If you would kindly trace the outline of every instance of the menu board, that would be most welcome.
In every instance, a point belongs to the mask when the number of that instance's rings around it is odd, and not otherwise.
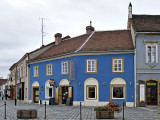
[[[145,85],[144,84],[140,84],[140,102],[145,102]]]

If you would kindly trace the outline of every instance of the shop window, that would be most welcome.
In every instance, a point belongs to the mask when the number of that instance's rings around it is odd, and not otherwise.
[[[123,100],[124,96],[124,87],[119,87],[115,86],[117,87],[112,87],[112,92],[113,90],[112,94],[113,93],[112,97],[113,99],[120,98],[121,99],[122,98]]]
[[[96,99],[96,86],[87,86],[87,99]]]

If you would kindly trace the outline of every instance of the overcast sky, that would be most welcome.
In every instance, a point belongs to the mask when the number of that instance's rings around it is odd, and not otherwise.
[[[0,0],[0,77],[6,78],[9,73],[9,69],[11,65],[18,61],[25,53],[30,52],[38,48],[42,45],[41,38],[41,20],[38,18],[45,18],[44,23],[45,27],[44,30],[47,34],[44,38],[44,43],[45,45],[49,43],[54,41],[54,34],[60,32],[63,37],[69,35],[72,37],[80,35],[85,33],[85,27],[89,25],[89,21],[91,20],[92,24],[95,28],[95,30],[108,30],[125,29],[127,28],[128,8],[129,2],[133,3],[132,4],[132,8],[133,14],[160,14],[160,8],[159,10],[160,0],[120,0],[122,1],[116,0]]]

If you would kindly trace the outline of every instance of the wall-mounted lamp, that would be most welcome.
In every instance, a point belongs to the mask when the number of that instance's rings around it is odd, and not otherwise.
[[[105,82],[103,82],[103,86],[105,86]]]
[[[41,84],[41,91],[43,91],[43,86]]]
[[[130,82],[130,87],[132,84],[132,82]]]
[[[81,86],[81,83],[79,81],[78,85]]]

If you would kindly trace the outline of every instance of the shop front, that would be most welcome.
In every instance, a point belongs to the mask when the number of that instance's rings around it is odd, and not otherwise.
[[[20,82],[22,83],[17,84],[17,100],[24,100],[24,82]]]

